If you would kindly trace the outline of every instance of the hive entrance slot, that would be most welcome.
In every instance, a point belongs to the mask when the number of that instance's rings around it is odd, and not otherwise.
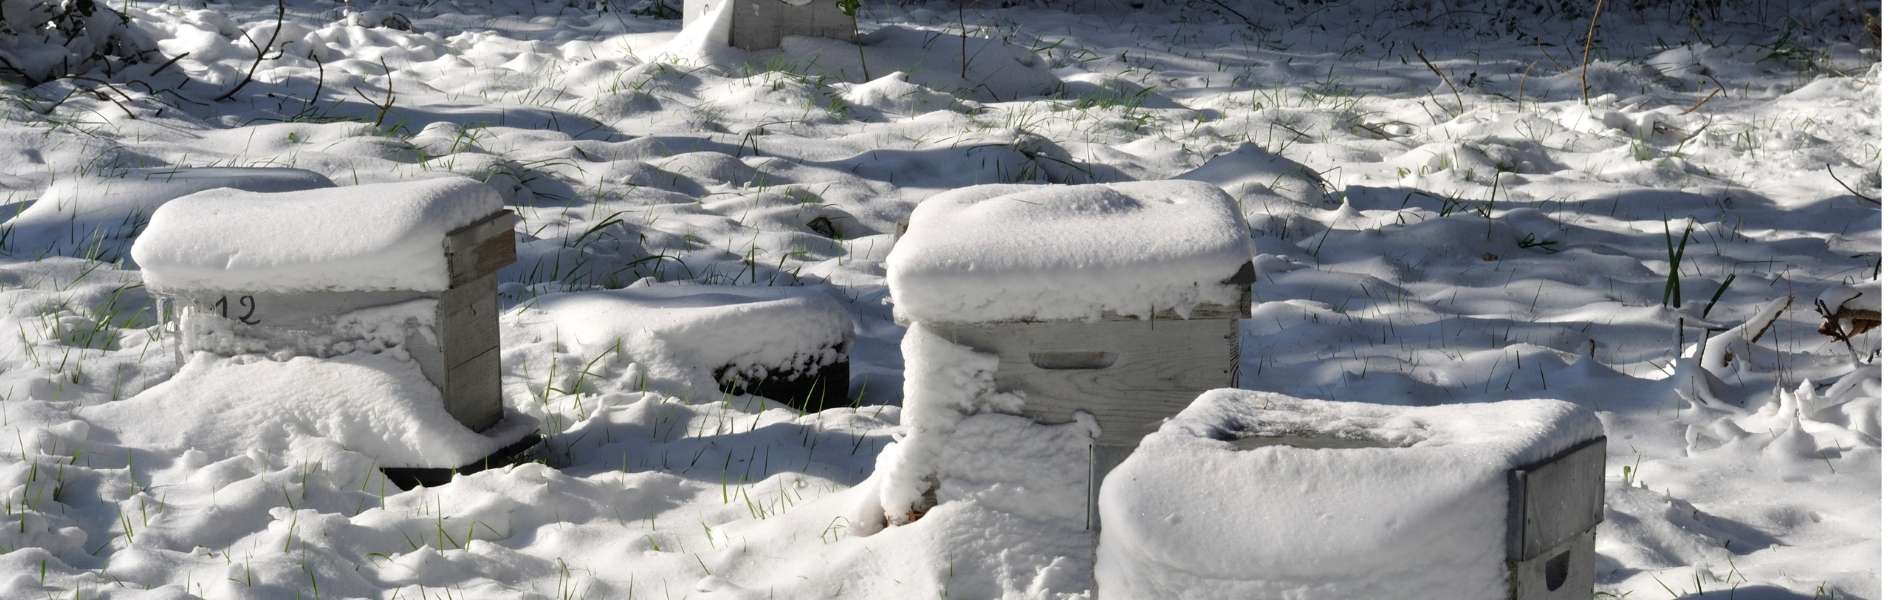
[[[1547,591],[1556,591],[1566,582],[1569,570],[1570,552],[1565,550],[1547,561],[1544,566],[1544,574]]]
[[[1113,352],[1091,351],[1058,351],[1056,352],[1033,352],[1029,354],[1030,362],[1038,368],[1049,370],[1088,370],[1103,369],[1113,366],[1120,356]]]

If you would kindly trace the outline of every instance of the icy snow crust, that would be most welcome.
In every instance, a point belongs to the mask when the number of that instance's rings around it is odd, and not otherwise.
[[[1595,591],[1629,600],[1670,600],[1699,586],[1710,598],[1879,597],[1883,357],[1863,365],[1884,327],[1854,338],[1860,361],[1821,333],[1814,301],[1838,286],[1866,287],[1879,268],[1882,212],[1842,187],[1881,198],[1881,69],[1857,6],[1835,2],[1608,2],[1589,66],[1590,104],[1577,100],[1589,2],[1225,2],[1265,27],[1257,31],[1205,2],[1145,2],[1145,8],[1075,12],[942,1],[862,3],[860,31],[898,30],[873,47],[826,43],[824,55],[773,52],[664,56],[682,24],[628,14],[626,0],[290,0],[276,49],[231,101],[208,102],[241,82],[276,22],[275,2],[120,2],[164,55],[71,79],[0,93],[0,219],[25,210],[61,182],[128,172],[247,165],[306,169],[342,186],[462,175],[485,183],[521,216],[515,264],[499,272],[503,401],[547,436],[538,464],[486,471],[437,488],[399,492],[360,451],[250,452],[225,458],[151,439],[126,443],[81,415],[170,382],[179,371],[134,261],[87,261],[0,224],[0,551],[0,598],[767,598],[1080,598],[1093,578],[1093,543],[1056,516],[1068,482],[1004,464],[1012,455],[1032,463],[1084,433],[992,414],[959,420],[935,445],[938,505],[914,523],[887,527],[879,462],[897,461],[911,415],[885,260],[916,206],[932,196],[970,185],[1147,181],[1221,174],[1254,238],[1253,318],[1239,322],[1240,388],[1406,406],[1556,397],[1594,410],[1611,437]],[[537,315],[534,302],[625,287],[647,277],[661,284],[825,287],[855,321],[852,393],[864,406],[805,414],[765,399],[727,396],[701,368],[655,366],[683,351],[602,353]],[[1666,245],[1692,222],[1679,309],[1661,297],[1670,272]],[[1259,177],[1281,159],[1321,176],[1313,187]],[[1721,335],[1786,305],[1760,336]],[[394,88],[388,111],[362,99]],[[1423,68],[1415,44],[1452,82]]]
[[[442,240],[447,233],[501,210],[503,201],[490,187],[464,177],[445,178],[266,194],[220,189],[197,193],[166,204],[153,214],[150,226],[133,245],[132,256],[142,266],[145,283],[156,291],[208,290],[231,291],[344,291],[401,290],[434,291],[447,289],[450,277]]]
[[[888,258],[891,293],[898,317],[918,322],[963,323],[1021,320],[1097,319],[1106,314],[1146,317],[1162,314],[1185,315],[1198,304],[1231,305],[1239,300],[1241,288],[1221,283],[1233,278],[1255,253],[1233,199],[1212,185],[1185,180],[1066,186],[986,185],[949,191],[926,200],[912,214],[909,227]]]
[[[1603,433],[1597,418],[1585,408],[1563,401],[1519,400],[1470,405],[1403,407],[1303,399],[1267,392],[1216,389],[1205,394],[1143,442],[1105,481],[1100,502],[1104,529],[1095,570],[1103,597],[1451,599],[1504,597],[1507,470],[1541,460]],[[1229,442],[1243,437],[1312,437],[1354,440],[1370,447],[1327,450],[1272,445],[1241,451]]]

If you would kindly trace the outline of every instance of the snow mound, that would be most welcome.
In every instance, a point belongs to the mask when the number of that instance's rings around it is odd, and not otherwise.
[[[1135,453],[1107,476],[1101,494],[1102,535],[1095,572],[1104,598],[1187,597],[1466,598],[1500,597],[1505,593],[1506,470],[1541,460],[1604,434],[1593,413],[1567,401],[1531,400],[1425,407],[1405,407],[1299,399],[1269,392],[1211,390],[1143,441]],[[1245,439],[1259,437],[1331,440],[1330,446],[1268,445],[1247,451]]]
[[[1880,281],[1873,280],[1851,285],[1840,285],[1826,289],[1817,297],[1817,301],[1831,312],[1852,311],[1866,311],[1879,314],[1881,307],[1881,296]]]
[[[884,530],[866,539],[885,565],[876,572],[894,573],[923,564],[934,576],[935,590],[914,590],[905,597],[932,596],[958,598],[1082,598],[1092,585],[1087,559],[1093,548],[1093,534],[1086,528],[1089,430],[1081,424],[1044,425],[1016,416],[990,414],[963,418],[942,448],[943,467],[937,474],[940,485],[934,492],[938,503],[916,522]],[[894,453],[888,447],[880,462]]]
[[[903,71],[910,82],[941,92],[977,101],[1006,101],[1055,94],[1063,85],[1043,59],[1028,50],[995,38],[971,36],[964,51],[958,47],[964,42],[959,36],[918,28],[888,26],[859,36],[859,43],[824,38],[788,36],[780,43],[784,53],[800,64],[810,64],[814,74],[844,81],[863,83]]]
[[[1238,301],[1243,288],[1223,284],[1250,262],[1255,250],[1233,199],[1213,185],[1183,180],[1065,186],[999,184],[968,187],[938,194],[920,204],[888,260],[890,288],[899,318],[933,322],[985,322],[1015,320],[1096,319],[1107,313],[1144,317],[1171,312],[1184,314],[1198,304],[1231,304]]]
[[[227,358],[197,352],[172,379],[123,401],[82,408],[79,414],[95,426],[113,432],[123,445],[181,451],[195,449],[219,459],[259,452],[288,462],[320,461],[337,446],[369,456],[381,467],[457,467],[479,461],[520,437],[520,428],[503,424],[484,436],[461,425],[445,409],[440,395],[413,362],[385,356],[358,353],[325,359],[295,357],[281,363],[254,356]]]
[[[763,377],[769,371],[809,374],[846,358],[853,329],[851,317],[837,301],[818,288],[663,285],[563,294],[546,297],[523,314],[559,339],[576,340],[589,355],[610,351],[618,345],[624,350],[639,353],[651,352],[709,374],[725,366],[724,378]]]
[[[442,248],[445,234],[501,210],[502,198],[488,186],[463,177],[446,178],[278,193],[256,193],[233,190],[209,190],[178,199],[156,210],[148,229],[132,247],[132,256],[142,267],[146,285],[157,291],[196,289],[240,291],[395,290],[437,291],[449,287],[448,265]]]
[[[907,74],[901,71],[895,71],[870,81],[858,84],[844,83],[836,84],[842,91],[841,97],[852,105],[885,113],[914,115],[943,110],[954,110],[960,112],[970,112],[975,109],[973,105],[950,94],[940,92],[910,82]]]
[[[177,198],[218,187],[253,192],[283,192],[333,187],[332,181],[317,173],[295,168],[148,168],[132,169],[117,177],[81,177],[56,181],[33,203],[0,227],[12,228],[14,238],[9,245],[18,254],[46,254],[69,255],[83,253],[108,260],[121,256],[158,208]]]
[[[1319,173],[1304,165],[1276,154],[1269,153],[1248,141],[1228,153],[1213,158],[1200,167],[1178,176],[1177,179],[1200,181],[1218,186],[1237,199],[1245,206],[1251,198],[1272,197],[1311,207],[1336,208],[1340,202],[1328,198],[1323,189],[1323,181]]]

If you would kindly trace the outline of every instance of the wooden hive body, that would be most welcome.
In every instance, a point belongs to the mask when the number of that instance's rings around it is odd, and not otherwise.
[[[733,47],[749,51],[778,48],[782,39],[787,36],[802,36],[849,40],[856,32],[855,18],[842,12],[832,0],[813,0],[800,6],[777,0],[732,0],[734,4],[728,42]],[[722,0],[686,0],[683,22],[690,23],[714,10]]]
[[[996,390],[1021,394],[1025,400],[1021,414],[1044,424],[1076,422],[1078,413],[1086,413],[1102,430],[1089,449],[1091,472],[1088,507],[1077,507],[1081,522],[1090,529],[1097,527],[1097,502],[1102,479],[1166,419],[1176,415],[1207,390],[1238,386],[1239,320],[1250,317],[1254,272],[1250,262],[1224,283],[1239,288],[1239,299],[1231,305],[1198,305],[1184,318],[1172,313],[1150,315],[1147,319],[1109,314],[1096,321],[1030,321],[930,324],[932,331],[952,342],[997,357]]]
[[[323,357],[362,349],[364,343],[399,346],[413,358],[426,378],[441,391],[447,411],[470,430],[484,431],[502,419],[496,271],[515,261],[513,230],[519,219],[513,212],[503,211],[449,233],[443,241],[451,279],[447,290],[265,292],[192,290],[168,294],[167,302],[175,303],[180,322],[178,351],[181,362],[193,350],[220,354],[283,353]],[[376,310],[404,311],[396,318],[405,324],[398,337],[386,331],[371,335],[353,329],[347,315]]]

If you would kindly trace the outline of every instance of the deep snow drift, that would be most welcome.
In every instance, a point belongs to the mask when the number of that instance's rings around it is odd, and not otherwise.
[[[1858,12],[1837,3],[1608,2],[1588,60],[1589,101],[1579,99],[1588,3],[1231,3],[1258,25],[1195,2],[1093,13],[867,1],[859,18],[864,44],[792,39],[784,52],[734,53],[613,0],[290,1],[280,31],[273,3],[118,3],[160,56],[85,64],[87,75],[0,92],[0,431],[13,448],[0,455],[0,597],[748,598],[1081,597],[1094,574],[1093,544],[1047,511],[1075,496],[1075,482],[1018,468],[1088,433],[989,413],[941,433],[938,506],[911,523],[886,527],[876,473],[899,457],[884,450],[919,416],[898,411],[907,394],[951,392],[909,376],[894,318],[889,253],[925,199],[972,185],[1090,184],[1183,179],[1219,186],[1251,229],[1254,317],[1241,323],[1241,388],[1330,400],[1425,407],[1552,397],[1591,410],[1609,438],[1608,506],[1598,543],[1596,590],[1620,598],[1871,598],[1879,595],[1880,331],[1839,320],[1853,347],[1819,331],[1830,314],[1865,306],[1878,292],[1880,165],[1880,61]],[[349,434],[294,449],[269,431],[370,432],[370,425],[295,412],[186,451],[178,440],[119,435],[144,414],[192,430],[226,429],[213,403],[249,407],[277,400],[229,372],[191,383],[175,362],[138,265],[167,264],[346,265],[295,285],[415,284],[422,272],[382,268],[376,246],[421,258],[367,200],[292,187],[410,185],[447,176],[468,177],[499,196],[479,205],[518,211],[518,263],[500,272],[504,400],[548,436],[534,464],[479,473],[441,487],[396,493]],[[757,397],[728,395],[698,369],[661,369],[654,359],[749,345],[745,338],[609,343],[610,331],[639,329],[636,315],[551,326],[546,309],[578,294],[610,296],[638,284],[806,288],[846,307],[856,407],[806,413]],[[257,225],[227,239],[191,238],[157,260],[126,260],[125,249],[165,224],[143,222],[193,192],[230,199],[309,193],[310,203],[241,206]],[[402,388],[402,376],[281,361],[234,365],[369,391]],[[147,183],[183,167],[300,169],[269,185],[232,181],[235,191]],[[320,214],[359,224],[331,239],[302,228]],[[804,325],[758,325],[760,348]],[[142,392],[177,401],[145,407]]]

